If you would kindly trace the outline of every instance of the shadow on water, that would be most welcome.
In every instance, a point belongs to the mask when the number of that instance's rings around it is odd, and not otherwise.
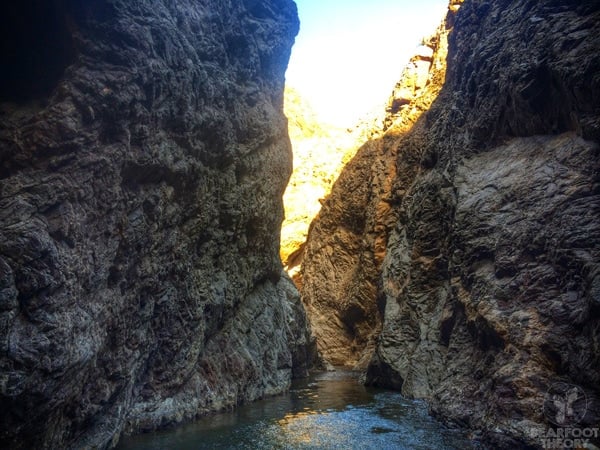
[[[479,448],[458,430],[448,429],[428,415],[426,403],[405,399],[397,392],[361,386],[356,375],[348,372],[324,372],[303,380],[296,380],[288,393],[242,406],[235,411],[208,416],[188,425],[177,429],[124,438],[118,446],[117,450],[188,449],[329,449],[336,450],[361,449],[418,449],[460,449]]]

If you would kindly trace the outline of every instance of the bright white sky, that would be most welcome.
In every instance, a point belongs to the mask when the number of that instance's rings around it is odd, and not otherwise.
[[[286,76],[287,84],[297,89],[313,106],[321,118],[337,125],[352,126],[358,118],[386,101],[408,60],[423,37],[432,34],[443,18],[448,4],[448,0],[295,0],[298,7],[301,24]]]

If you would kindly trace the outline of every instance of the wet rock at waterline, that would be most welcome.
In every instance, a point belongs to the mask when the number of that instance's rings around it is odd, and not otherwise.
[[[402,127],[402,109],[410,112],[410,95],[397,88],[388,106],[387,132],[383,137],[366,144],[344,170],[310,231],[303,266],[303,295],[317,335],[325,335],[319,349],[327,361],[357,361],[339,350],[382,327],[366,374],[369,383],[401,389],[408,396],[428,399],[434,414],[477,431],[495,447],[508,448],[543,445],[538,436],[550,427],[573,424],[546,405],[545,396],[558,383],[568,383],[585,403],[576,404],[578,427],[597,428],[600,423],[600,293],[598,289],[600,272],[600,84],[600,8],[597,2],[466,1],[453,1],[445,25],[450,28],[445,84],[429,109],[407,130]],[[370,169],[383,164],[394,177],[388,190],[368,180],[384,171]],[[319,285],[327,286],[326,294],[319,296],[306,289]],[[382,319],[369,324],[374,305],[378,306]],[[385,242],[380,253],[372,243],[377,235]],[[387,212],[376,202],[383,195]],[[373,265],[377,255],[384,262]]]
[[[298,24],[295,4],[285,0],[222,2],[102,1],[24,2],[7,5],[0,18],[4,61],[0,84],[0,446],[14,448],[74,448],[110,446],[123,430],[134,432],[171,424],[287,389],[291,376],[303,374],[308,364],[310,337],[296,290],[282,272],[277,248],[283,212],[281,198],[291,170],[291,152],[283,111],[284,72]]]
[[[337,449],[362,450],[458,450],[478,450],[482,448],[470,439],[464,430],[446,427],[428,414],[426,402],[406,399],[400,393],[362,385],[357,379],[359,375],[355,372],[330,371],[313,373],[309,378],[296,379],[287,393],[242,406],[233,411],[229,411],[201,418],[191,424],[158,433],[141,434],[125,438],[119,442],[117,450],[180,449],[211,450],[219,449],[238,450],[306,449],[323,450]]]

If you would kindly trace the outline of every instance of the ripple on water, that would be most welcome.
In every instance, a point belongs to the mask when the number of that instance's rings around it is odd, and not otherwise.
[[[288,449],[367,450],[371,449],[444,450],[478,448],[463,433],[445,427],[427,414],[427,407],[423,402],[407,400],[397,392],[366,388],[358,383],[355,374],[343,372],[328,372],[315,375],[309,379],[295,382],[289,393],[243,406],[232,412],[207,417],[187,426],[171,431],[138,436],[125,439],[119,445],[119,450],[188,449],[222,449],[257,450]]]

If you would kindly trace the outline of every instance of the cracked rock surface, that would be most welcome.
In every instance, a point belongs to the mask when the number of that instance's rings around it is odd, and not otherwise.
[[[315,333],[319,339],[319,321],[327,320],[319,347],[322,356],[354,361],[345,344],[375,331],[374,352],[366,371],[366,383],[398,389],[408,396],[428,399],[432,412],[441,418],[470,428],[494,448],[539,448],[543,444],[536,436],[557,425],[558,409],[544,398],[560,382],[578,387],[578,402],[571,405],[579,415],[576,426],[594,428],[600,423],[600,76],[600,9],[597,2],[452,0],[445,26],[450,30],[443,86],[427,111],[412,124],[405,121],[414,105],[410,90],[399,83],[388,105],[387,130],[381,138],[367,142],[343,171],[309,233],[303,265],[303,294],[311,320],[316,317]],[[369,321],[375,306],[381,315],[381,333]],[[389,187],[372,181],[375,175],[393,174]],[[414,86],[422,81],[416,62],[412,66]],[[376,236],[385,246],[376,252]],[[328,270],[335,278],[322,275]]]
[[[121,432],[150,430],[285,390],[292,376],[304,374],[311,340],[298,294],[283,272],[278,253],[280,224],[283,218],[282,195],[291,171],[291,152],[283,108],[284,74],[298,24],[296,6],[288,0],[192,1],[96,1],[51,2],[51,6],[9,5],[2,19],[2,39],[16,52],[6,55],[10,63],[0,78],[0,386],[0,446],[14,448],[72,448],[112,446]]]
[[[405,137],[398,140],[397,172],[406,174],[402,167],[413,167],[413,176],[395,178],[397,222],[389,238],[381,276],[385,300],[384,326],[367,374],[367,382],[399,388],[407,395],[429,399],[434,414],[480,431],[483,439],[500,448],[542,445],[535,436],[556,425],[556,414],[544,407],[546,394],[556,382],[575,385],[585,392],[586,404],[575,405],[582,414],[578,427],[597,427],[600,422],[600,290],[600,167],[599,163],[600,85],[600,10],[595,2],[495,2],[466,0],[457,13],[450,37],[445,86],[422,121]]]

